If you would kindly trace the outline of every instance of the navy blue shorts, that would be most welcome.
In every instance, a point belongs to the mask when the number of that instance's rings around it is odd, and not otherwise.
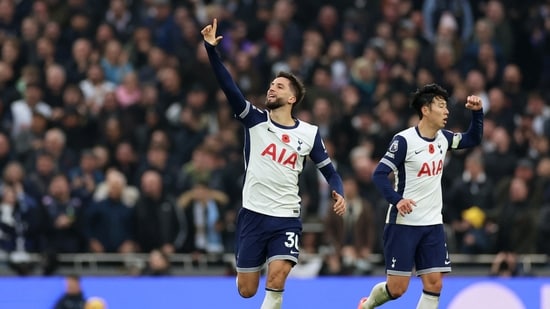
[[[449,258],[445,238],[444,228],[442,224],[426,226],[416,226],[393,224],[386,224],[383,237],[384,245],[384,254],[387,274],[405,276],[411,276],[414,267],[418,276],[423,274],[437,272],[443,273],[451,271],[451,262]]]
[[[260,271],[263,265],[274,260],[288,260],[295,264],[297,263],[299,254],[299,241],[301,237],[302,229],[302,225],[300,218],[286,217],[276,217],[260,214],[242,207],[238,215],[237,221],[236,246],[235,250],[236,254],[236,264],[238,272],[251,272]]]

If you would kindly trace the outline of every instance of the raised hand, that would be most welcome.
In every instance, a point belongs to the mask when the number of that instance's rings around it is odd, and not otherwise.
[[[467,101],[465,105],[465,107],[471,110],[478,110],[482,109],[482,102],[481,98],[477,96],[472,95],[467,97]]]
[[[212,24],[206,25],[201,31],[202,36],[203,34],[203,39],[208,43],[213,46],[215,46],[220,42],[223,37],[224,36],[216,36],[217,26],[217,20],[215,17]]]

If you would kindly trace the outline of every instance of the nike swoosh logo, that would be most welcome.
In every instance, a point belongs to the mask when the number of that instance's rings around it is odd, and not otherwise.
[[[299,251],[297,251],[291,250],[290,253],[293,254],[299,254]]]
[[[268,127],[267,129],[269,132],[276,133],[276,132],[272,130],[272,129]]]
[[[444,260],[444,264],[447,265],[451,264],[451,261],[446,260],[445,262]]]
[[[417,154],[421,153],[423,150],[415,150],[414,153]]]

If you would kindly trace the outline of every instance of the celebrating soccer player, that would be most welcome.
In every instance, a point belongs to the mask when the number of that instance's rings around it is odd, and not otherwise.
[[[283,290],[289,273],[298,260],[302,224],[300,220],[300,198],[298,194],[298,177],[303,168],[306,156],[310,157],[329,183],[334,201],[333,210],[341,215],[345,212],[346,204],[343,195],[342,181],[335,169],[325,149],[317,127],[294,118],[292,114],[293,108],[304,98],[305,92],[303,84],[292,74],[284,72],[279,73],[269,86],[265,103],[266,110],[258,109],[245,99],[217,54],[215,47],[223,38],[216,35],[218,20],[214,19],[212,24],[206,26],[201,30],[210,62],[221,88],[224,92],[235,115],[245,128],[245,180],[242,194],[243,204],[237,219],[236,252],[237,280],[238,292],[242,297],[247,298],[254,296],[258,288],[261,268],[267,262],[266,294],[261,309],[276,309],[281,308]]]
[[[374,172],[373,179],[378,189],[389,203],[384,234],[384,253],[387,277],[385,281],[374,286],[369,296],[361,299],[358,309],[375,308],[406,293],[414,267],[422,282],[424,288],[416,308],[425,309],[438,308],[443,273],[451,272],[451,262],[448,255],[442,219],[442,192],[441,181],[446,150],[474,147],[481,143],[483,127],[482,100],[476,96],[468,96],[465,107],[472,111],[472,119],[469,129],[462,133],[456,133],[443,129],[449,116],[447,105],[448,95],[446,90],[435,84],[429,84],[416,91],[412,97],[411,106],[416,112],[420,119],[417,125],[400,132],[394,136],[386,152]],[[392,171],[395,178],[395,188],[388,177]]]

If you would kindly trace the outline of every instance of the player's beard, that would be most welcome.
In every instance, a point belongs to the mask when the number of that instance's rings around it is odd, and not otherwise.
[[[274,110],[279,108],[283,106],[284,106],[285,102],[281,99],[280,98],[276,98],[275,101],[271,101],[267,100],[266,101],[265,103],[267,108],[270,110]]]

